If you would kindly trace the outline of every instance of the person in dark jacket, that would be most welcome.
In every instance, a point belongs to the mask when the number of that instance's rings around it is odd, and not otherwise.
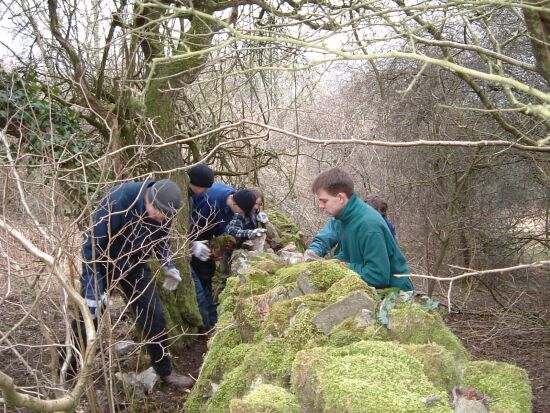
[[[413,291],[413,285],[409,277],[395,277],[394,274],[409,274],[407,262],[399,248],[386,223],[380,214],[360,199],[354,192],[353,180],[349,174],[338,168],[332,168],[318,175],[311,188],[318,200],[320,208],[326,213],[334,218],[331,223],[338,246],[338,251],[335,258],[344,262],[354,271],[369,285],[378,288],[396,287],[405,291]]]
[[[365,198],[365,202],[368,204],[381,214],[389,229],[395,239],[397,240],[396,231],[394,226],[391,222],[387,216],[387,211],[388,205],[386,201],[381,197],[377,195],[371,194]]]
[[[217,313],[212,290],[212,281],[216,271],[216,262],[211,256],[210,251],[206,244],[215,237],[224,234],[226,227],[234,215],[235,203],[232,195],[237,191],[230,186],[214,181],[205,192],[192,194],[191,199],[192,206],[191,211],[191,219],[190,236],[194,238],[193,246],[201,249],[200,253],[194,254],[191,263],[192,272],[199,308],[205,329],[209,330],[217,321]],[[196,170],[199,164],[188,171],[191,185],[200,187],[210,182],[209,167],[201,163],[200,170]]]
[[[255,238],[260,237],[267,231],[262,228],[258,228],[258,222],[253,214],[252,214],[256,205],[257,197],[253,191],[247,189],[243,189],[233,193],[233,199],[236,205],[234,209],[236,211],[226,228],[226,233],[233,236],[236,241],[235,248],[240,248],[243,242]]]
[[[182,205],[182,193],[177,184],[170,180],[164,179],[157,181],[151,180],[143,182],[123,183],[112,188],[102,199],[93,215],[93,224],[90,230],[86,233],[82,250],[83,259],[81,280],[83,295],[97,327],[107,293],[116,286],[122,290],[146,341],[152,364],[156,372],[164,382],[186,388],[193,386],[193,379],[173,372],[167,348],[168,344],[168,334],[165,320],[155,281],[148,262],[150,256],[153,251],[161,264],[164,275],[163,287],[169,290],[175,290],[181,280],[180,274],[173,262],[169,242],[169,232],[174,218]],[[79,336],[85,346],[86,338],[83,320],[73,320],[72,325],[76,346],[80,349]],[[74,356],[69,360],[72,373],[76,373],[78,366]]]

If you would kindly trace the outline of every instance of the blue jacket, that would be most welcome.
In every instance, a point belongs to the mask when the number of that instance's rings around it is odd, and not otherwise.
[[[161,224],[148,217],[145,207],[145,192],[155,181],[151,181],[124,183],[111,188],[102,199],[93,215],[93,227],[85,233],[82,251],[83,260],[82,269],[82,287],[85,298],[89,300],[97,300],[104,295],[106,287],[106,273],[115,278],[128,271],[147,262],[152,250],[161,264],[170,267],[174,266],[171,260],[172,254],[169,245],[168,237],[172,219]]]
[[[379,213],[360,199],[354,194],[350,199],[341,214],[334,219],[329,220],[327,231],[333,229],[339,249],[336,258],[349,263],[349,268],[356,272],[368,285],[378,288],[398,287],[402,290],[409,291],[414,289],[409,277],[399,278],[392,276],[396,274],[408,274],[409,270],[406,260],[399,248],[386,223]],[[316,252],[321,252],[321,247],[335,240],[331,233],[330,238],[325,238],[313,248],[308,247]]]
[[[191,198],[193,204],[191,214],[191,227],[189,231],[191,235],[196,234],[196,240],[209,240],[225,232],[226,227],[233,217],[233,213],[226,203],[229,196],[237,191],[233,188],[224,184],[215,182],[205,193],[198,195],[193,195]]]

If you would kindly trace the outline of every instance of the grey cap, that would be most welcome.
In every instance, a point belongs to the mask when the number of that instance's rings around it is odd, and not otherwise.
[[[178,185],[174,182],[168,179],[164,179],[157,181],[148,189],[147,193],[149,201],[151,202],[154,208],[169,216],[175,215],[182,206],[182,194]]]

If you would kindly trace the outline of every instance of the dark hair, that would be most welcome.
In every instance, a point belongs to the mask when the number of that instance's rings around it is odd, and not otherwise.
[[[365,198],[365,202],[375,209],[384,217],[386,217],[387,209],[387,202],[381,197],[377,195],[370,194]]]
[[[354,184],[351,175],[339,168],[332,168],[323,172],[317,176],[312,185],[312,192],[316,193],[320,190],[324,190],[332,196],[336,196],[339,193],[345,193],[349,199],[353,195],[354,189]]]
[[[246,188],[255,194],[256,196],[256,198],[260,198],[264,204],[265,200],[264,195],[263,196],[263,191],[258,187],[249,187],[251,188]]]

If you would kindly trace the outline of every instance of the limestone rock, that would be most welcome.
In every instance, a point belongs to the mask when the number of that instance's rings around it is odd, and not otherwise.
[[[157,375],[152,367],[151,367],[139,373],[132,372],[128,373],[122,373],[118,372],[114,374],[125,386],[127,390],[134,398],[140,399],[152,392],[152,390],[158,379]]]
[[[356,315],[360,310],[367,309],[373,312],[376,306],[375,300],[364,291],[357,291],[342,299],[330,305],[322,310],[313,317],[312,321],[324,334],[328,335],[333,328],[347,318]]]
[[[488,410],[482,402],[478,400],[470,400],[460,397],[462,398],[458,398],[455,404],[455,408],[454,413],[488,413]]]

